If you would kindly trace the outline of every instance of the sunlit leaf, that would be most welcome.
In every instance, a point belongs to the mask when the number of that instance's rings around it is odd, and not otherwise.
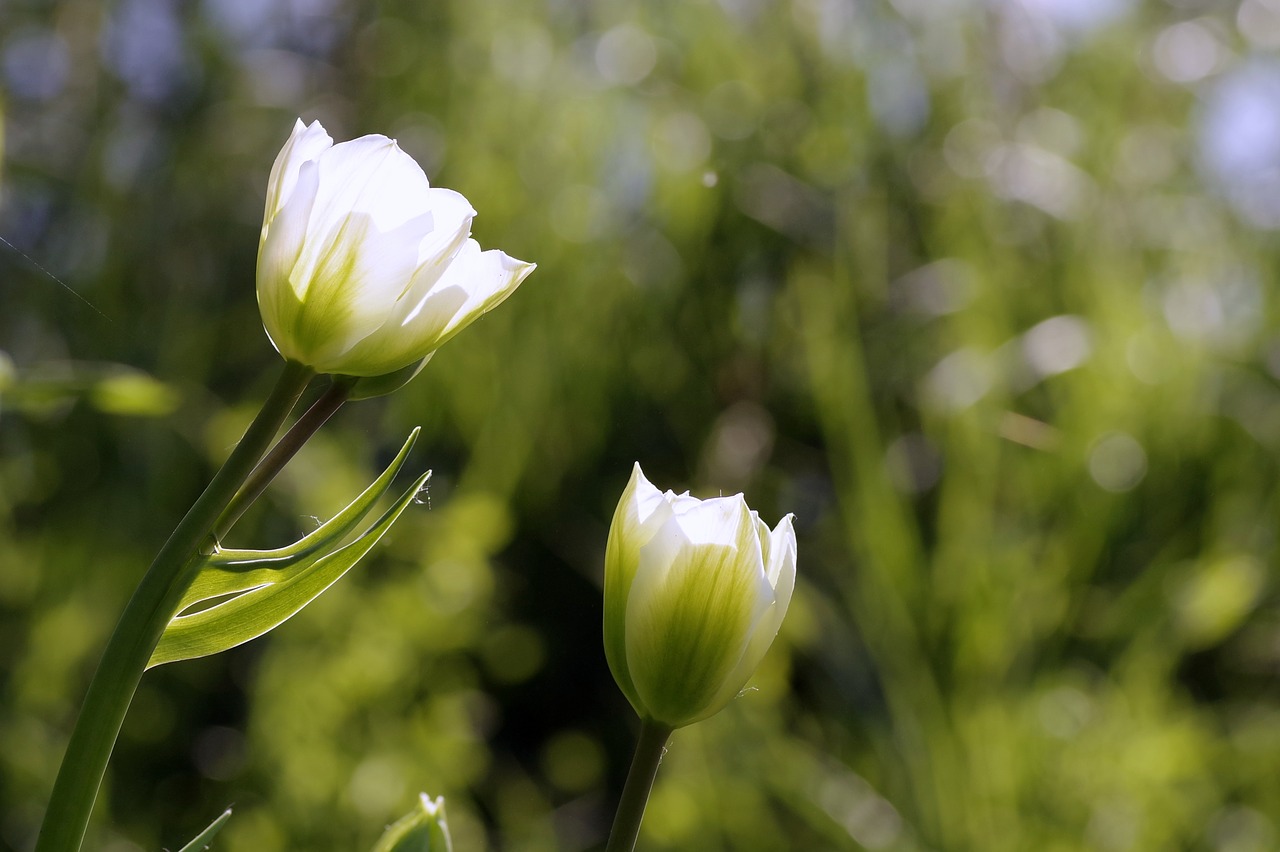
[[[351,543],[337,547],[380,499],[401,467],[418,434],[416,429],[384,473],[347,507],[314,532],[288,547],[266,551],[217,551],[193,569],[196,575],[148,663],[149,668],[165,663],[215,654],[261,636],[297,613],[355,565],[376,544],[416,496],[431,473],[421,475],[374,524]],[[194,605],[216,601],[206,608],[190,611]]]
[[[342,539],[351,533],[389,488],[415,442],[420,430],[414,429],[397,455],[379,477],[349,505],[315,530],[292,545],[268,551],[252,550],[219,550],[207,558],[178,605],[177,614],[182,615],[194,605],[227,595],[246,591],[279,580],[281,571],[294,567],[320,553],[332,551]]]

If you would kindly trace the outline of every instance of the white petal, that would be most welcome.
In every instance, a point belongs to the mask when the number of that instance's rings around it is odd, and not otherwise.
[[[640,711],[641,705],[630,674],[626,651],[626,615],[631,585],[639,565],[640,551],[663,521],[670,518],[671,514],[662,495],[647,479],[637,462],[615,510],[608,537],[605,556],[604,620],[603,634],[606,657],[616,681],[630,702]]]
[[[434,216],[433,232],[424,239],[419,247],[418,263],[423,265],[434,261],[452,259],[470,236],[471,222],[477,214],[467,199],[459,193],[449,189],[433,188],[428,191],[427,203]]]
[[[478,245],[469,247],[470,228],[475,212],[463,196],[450,190],[431,189],[429,199],[433,220],[432,230],[421,241],[418,248],[418,267],[402,293],[396,323],[403,326],[419,314],[424,303],[455,259],[465,250],[469,253],[478,253]],[[456,305],[446,316],[451,317],[466,303],[464,298],[461,302],[455,297],[448,297],[444,302]],[[448,321],[442,320],[439,328],[444,328]],[[437,313],[443,313],[437,305],[433,310]]]
[[[762,605],[758,608],[749,639],[738,662],[711,704],[720,707],[732,700],[742,689],[755,671],[775,639],[787,611],[794,587],[796,556],[795,536],[792,526],[792,514],[781,520],[770,535],[770,551],[768,555],[765,582],[771,586],[768,592],[762,591],[759,599]]]
[[[636,524],[651,528],[650,534],[671,515],[671,511],[660,511],[665,508],[670,509],[670,492],[660,492],[644,475],[639,463],[635,462],[633,478],[637,481],[630,504],[630,512]],[[661,517],[654,518],[655,514],[661,512]]]
[[[655,530],[647,542],[639,548],[639,557],[628,600],[628,616],[636,608],[644,609],[650,605],[649,598],[658,593],[666,585],[673,570],[683,571],[695,544],[689,540],[677,519],[669,517],[667,521]]]
[[[683,510],[678,510],[678,520],[686,535],[692,542],[700,544],[720,544],[737,547],[741,544],[739,534],[745,519],[750,512],[743,496],[739,494],[731,497],[716,498],[688,503],[682,500]],[[754,533],[754,527],[749,525],[748,530]]]
[[[384,369],[382,364],[365,363],[348,355],[358,344],[384,327],[403,283],[411,275],[416,259],[416,247],[421,231],[430,225],[427,217],[405,223],[401,228],[388,232],[379,231],[368,214],[353,212],[325,245],[325,251],[314,259],[315,267],[305,267],[311,239],[295,271],[295,282],[307,281],[303,307],[293,334],[311,354],[306,362],[319,372],[336,372],[359,376],[381,375],[404,366],[406,361]]]
[[[794,515],[789,514],[780,520],[770,536],[770,547],[766,560],[766,571],[780,605],[785,610],[788,604],[794,587],[797,549],[793,523]]]
[[[724,705],[715,701],[743,654],[762,607],[760,596],[763,574],[758,564],[727,544],[698,544],[689,540],[678,516],[663,525],[641,552],[640,563],[631,587],[626,614],[626,653],[635,689],[651,718],[678,727],[712,714]],[[738,515],[744,536],[751,533],[748,516]]]
[[[670,490],[665,493],[666,500],[677,514],[682,514],[700,505],[703,501],[697,498],[692,497],[688,491],[677,494]]]
[[[443,325],[454,312],[461,309],[466,299],[466,294],[455,288],[432,295],[432,312],[418,318],[416,322],[406,323],[398,319],[403,298],[396,305],[397,310],[383,323],[371,331],[349,349],[344,356],[344,361],[361,364],[361,371],[371,375],[382,375],[421,358],[435,351]]]
[[[662,525],[672,517],[672,513],[662,493],[657,490],[644,475],[640,465],[636,462],[630,479],[616,510],[613,525],[619,539],[632,555],[629,561],[633,573],[638,562],[640,549],[646,545]]]
[[[754,624],[748,633],[748,638],[737,661],[725,678],[714,696],[708,703],[708,712],[698,718],[704,718],[717,712],[739,695],[757,669],[765,654],[771,646],[785,611],[774,604],[759,613]]]
[[[321,153],[332,146],[332,140],[318,120],[307,127],[298,119],[289,138],[275,160],[269,178],[264,211],[264,228],[279,212],[289,199],[296,184],[303,163],[316,160]]]
[[[305,362],[305,353],[297,349],[292,332],[302,305],[301,294],[297,293],[291,279],[306,237],[306,230],[318,185],[318,168],[315,162],[307,162],[302,165],[288,200],[269,225],[260,246],[257,268],[257,294],[264,326],[272,342],[284,357]]]
[[[410,310],[403,323],[405,329],[414,339],[430,340],[432,349],[439,347],[480,316],[506,299],[537,266],[510,257],[498,250],[481,252],[475,240],[468,240],[428,294]],[[465,299],[459,301],[458,293],[465,294]]]
[[[320,156],[321,193],[317,204],[328,212],[332,220],[351,212],[364,212],[372,216],[376,227],[383,231],[392,230],[431,211],[430,185],[419,165],[399,148],[395,141],[380,135],[370,135],[335,145]]]
[[[458,278],[469,278],[471,283],[468,303],[454,318],[445,331],[444,340],[448,339],[485,313],[504,302],[536,268],[535,264],[513,258],[499,250],[483,251],[474,259],[464,259],[462,268],[457,271]],[[454,263],[441,279],[446,283],[454,278]]]

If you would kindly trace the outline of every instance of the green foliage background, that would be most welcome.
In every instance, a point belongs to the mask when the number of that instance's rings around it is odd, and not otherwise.
[[[423,791],[446,795],[458,849],[587,850],[602,845],[637,726],[609,677],[599,640],[601,562],[609,517],[635,459],[657,484],[704,495],[741,490],[768,521],[796,512],[800,579],[790,616],[750,691],[719,716],[674,736],[640,841],[649,850],[1264,850],[1280,846],[1280,610],[1274,568],[1280,401],[1274,234],[1242,188],[1221,189],[1203,151],[1229,80],[1274,70],[1280,8],[1269,0],[925,2],[921,0],[686,0],[682,2],[231,0],[6,0],[0,7],[0,71],[6,87],[0,258],[0,849],[29,850],[80,699],[106,635],[143,568],[238,436],[279,369],[257,317],[252,278],[266,174],[295,117],[320,118],[336,139],[384,131],[477,208],[476,237],[540,267],[511,300],[445,347],[413,385],[391,398],[349,406],[301,455],[235,533],[235,546],[279,546],[357,494],[415,424],[425,428],[410,467],[434,469],[429,502],[408,512],[371,560],[271,636],[226,654],[149,672],[128,718],[86,848],[116,852],[179,846],[232,801],[236,812],[214,848],[250,852],[363,849]]]

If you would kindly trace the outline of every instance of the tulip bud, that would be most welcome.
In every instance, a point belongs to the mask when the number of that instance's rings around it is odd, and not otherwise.
[[[418,164],[385,136],[373,135],[335,145],[318,121],[306,127],[299,120],[276,160],[269,179],[257,270],[258,301],[267,333],[281,355],[320,372],[365,377],[384,376],[423,360],[459,331],[510,295],[535,266],[494,250],[483,252],[469,236],[474,210],[462,194],[431,186]]]
[[[704,719],[719,711],[740,692],[772,643],[788,607],[794,585],[796,545],[790,514],[771,532],[740,495],[704,500],[655,489],[637,463],[613,518],[606,551],[604,636],[606,655],[616,681],[641,718],[674,729]]]

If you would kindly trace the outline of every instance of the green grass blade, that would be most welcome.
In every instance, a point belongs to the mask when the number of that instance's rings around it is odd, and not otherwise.
[[[211,841],[229,819],[232,813],[232,809],[228,808],[194,839],[181,848],[178,852],[199,852],[209,848]]]

